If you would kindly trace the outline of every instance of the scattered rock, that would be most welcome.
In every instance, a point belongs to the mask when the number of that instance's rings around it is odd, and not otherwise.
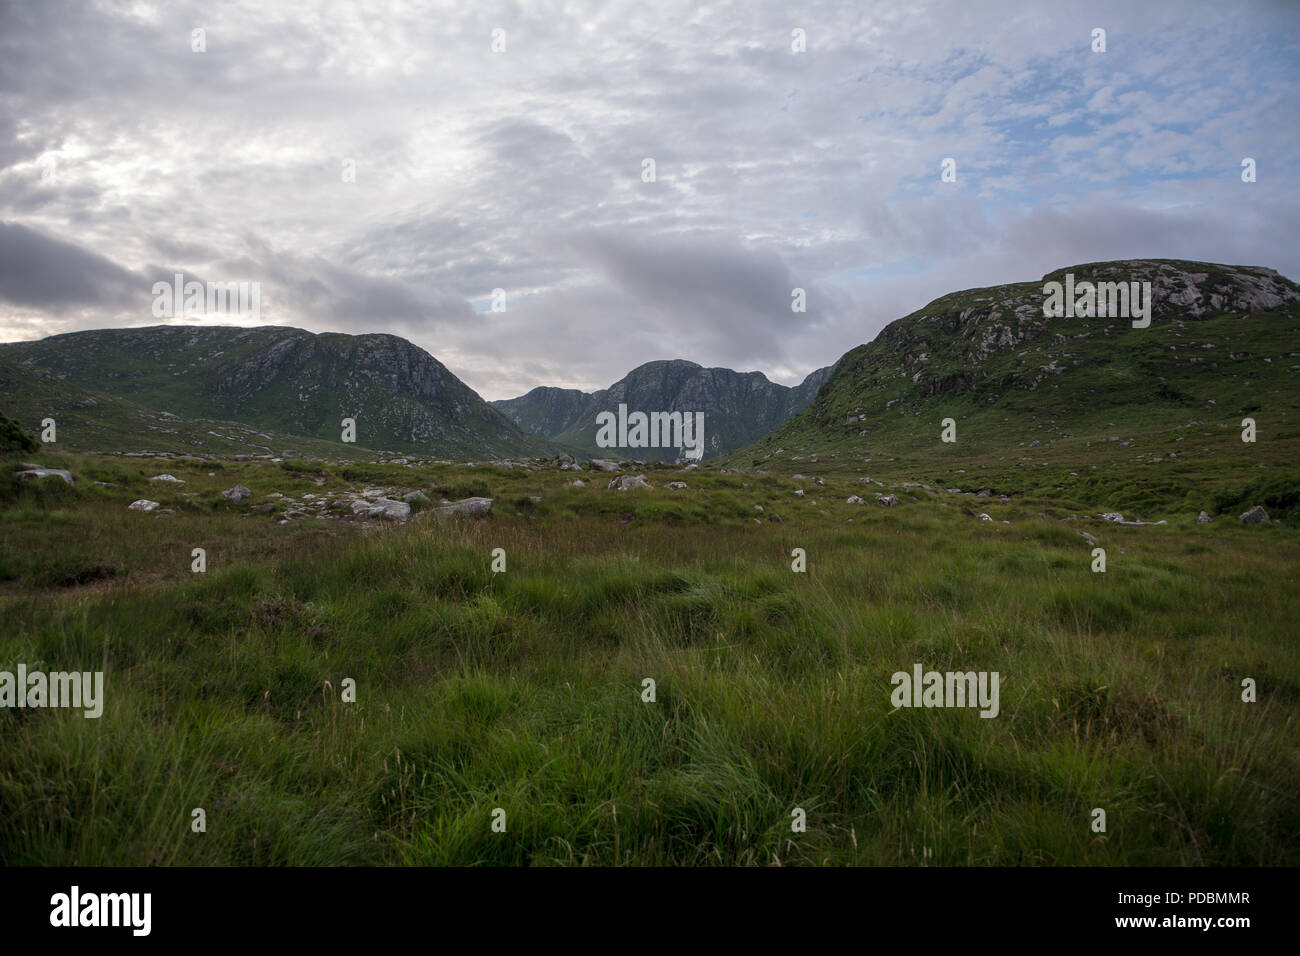
[[[428,503],[429,499],[423,491],[416,490],[405,494],[401,497],[403,502],[413,505],[418,504],[422,505]]]
[[[33,479],[39,479],[49,477],[58,477],[68,484],[74,484],[74,478],[70,471],[62,469],[45,468],[41,466],[22,464],[23,470],[17,472],[17,476]]]
[[[768,522],[777,522],[779,523],[784,521],[784,518],[776,512],[772,512],[768,517]]]
[[[853,505],[866,504],[865,500],[856,495],[851,495],[846,499],[846,503]]]
[[[1241,522],[1250,524],[1257,523],[1270,523],[1270,519],[1266,511],[1262,506],[1257,505],[1238,517]]]
[[[1091,546],[1095,546],[1098,544],[1098,540],[1092,535],[1087,532],[1079,532],[1080,536],[1084,538],[1087,543]]]
[[[981,513],[978,516],[979,521],[990,522],[993,520],[987,513]]]
[[[877,495],[876,500],[881,504],[885,506],[892,507],[899,504],[899,499],[894,495]]]
[[[232,488],[222,492],[222,497],[235,503],[238,503],[246,498],[251,497],[252,493],[251,490],[241,484],[238,484]]]
[[[621,470],[620,465],[616,462],[608,460],[592,459],[587,463],[594,469],[607,472],[617,472]]]
[[[1205,511],[1201,511],[1197,518],[1197,524],[1205,524],[1210,523],[1213,519]]]
[[[1116,524],[1135,527],[1148,526],[1156,526],[1168,524],[1166,520],[1162,520],[1157,522],[1146,522],[1138,520],[1126,520],[1122,514],[1118,513],[1106,513],[1097,516],[1104,520]]]
[[[159,502],[144,499],[140,499],[133,502],[128,506],[129,510],[133,510],[145,512],[151,512],[159,507]]]
[[[585,482],[580,479],[575,479],[571,484],[572,487],[582,488],[585,487]]]
[[[644,475],[633,476],[621,475],[608,482],[607,490],[617,490],[621,491],[644,488],[648,489],[653,487],[646,479]]]
[[[358,500],[353,503],[353,512],[368,517],[383,517],[395,520],[406,520],[411,515],[411,507],[408,503],[381,497],[373,502]]]
[[[700,465],[695,463],[689,463],[681,470],[686,471],[700,471]]]
[[[490,513],[494,499],[483,497],[472,497],[437,507],[436,512],[439,517],[487,517]]]
[[[152,481],[163,481],[181,484],[186,482],[169,474],[164,473],[148,479]]]
[[[684,481],[673,481],[667,483],[666,488],[674,490],[686,490],[688,487]]]
[[[794,491],[794,495],[802,497],[806,493],[801,489],[797,489]]]

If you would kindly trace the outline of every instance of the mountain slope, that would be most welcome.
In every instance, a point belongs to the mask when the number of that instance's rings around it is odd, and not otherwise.
[[[43,451],[114,452],[165,452],[185,454],[308,457],[336,460],[378,456],[379,451],[354,444],[345,445],[253,427],[241,423],[202,418],[184,419],[171,413],[156,411],[102,392],[83,389],[46,372],[0,361],[0,410],[14,417],[30,435],[41,436],[43,419],[54,418],[56,425],[55,443],[45,445]]]
[[[108,395],[142,408],[186,419],[219,419],[283,433],[339,443],[342,418],[355,418],[357,445],[448,457],[483,457],[539,451],[543,447],[488,404],[425,351],[394,335],[317,333],[286,327],[257,328],[163,326],[70,333],[32,342],[0,345],[0,359],[28,371],[44,372],[72,386]]]
[[[756,461],[816,454],[887,454],[937,459],[1060,445],[1120,439],[1118,434],[1158,431],[1212,420],[1239,429],[1242,417],[1251,414],[1288,438],[1300,422],[1300,286],[1270,269],[1170,260],[1132,260],[1084,264],[1057,270],[1041,280],[952,293],[887,326],[874,341],[846,353],[814,403],[745,453]],[[1150,281],[1153,303],[1150,328],[1134,328],[1127,318],[1044,317],[1044,282],[1063,281],[1067,271],[1078,281]],[[958,442],[940,442],[942,418],[956,420]]]
[[[772,382],[759,372],[742,373],[723,368],[706,368],[684,359],[648,362],[606,389],[589,395],[576,390],[537,388],[521,397],[492,403],[523,428],[583,453],[600,453],[642,459],[674,459],[678,454],[672,449],[639,448],[605,449],[596,445],[597,416],[605,410],[616,414],[620,404],[627,405],[628,412],[703,412],[705,416],[705,456],[717,455],[752,442],[806,407],[830,375],[832,366],[814,371],[794,389]]]
[[[575,389],[565,389],[539,385],[524,395],[513,399],[496,400],[489,403],[529,434],[549,438],[568,430],[577,422],[585,408],[592,398],[591,394]]]

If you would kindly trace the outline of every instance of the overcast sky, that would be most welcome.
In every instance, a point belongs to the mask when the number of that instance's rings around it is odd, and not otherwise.
[[[315,331],[392,332],[423,346],[487,399],[511,397],[539,384],[598,389],[649,359],[677,358],[763,373],[790,385],[938,295],[962,288],[1033,279],[1066,264],[1131,257],[1171,257],[1270,266],[1300,280],[1300,3],[1097,2],[786,3],[568,2],[120,2],[0,0],[0,342],[96,327],[154,324],[152,284],[172,277],[261,283],[261,316],[194,315],[174,322],[293,325]],[[792,288],[806,289],[807,312],[791,311]],[[1242,158],[1256,160],[1257,182],[1242,183]],[[941,182],[943,159],[956,160],[956,182]],[[493,289],[505,289],[506,312],[490,311]],[[1106,52],[1093,52],[1093,28],[1104,28]],[[645,159],[655,160],[655,182],[642,181]]]

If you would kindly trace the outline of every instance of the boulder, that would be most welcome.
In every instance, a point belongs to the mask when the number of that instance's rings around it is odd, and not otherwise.
[[[1197,524],[1206,524],[1211,522],[1212,518],[1205,511],[1201,511],[1197,518]]]
[[[408,503],[381,497],[373,502],[358,500],[353,503],[352,510],[356,514],[368,517],[382,517],[397,520],[405,520],[411,515],[411,507]]]
[[[1270,519],[1266,511],[1262,506],[1257,505],[1238,517],[1241,522],[1250,524],[1257,523],[1270,523]]]
[[[846,504],[858,505],[866,503],[864,499],[856,495],[850,495],[846,500]]]
[[[585,482],[580,479],[576,479],[570,483],[572,487],[581,488],[585,487]]]
[[[439,517],[487,517],[490,513],[494,499],[483,497],[473,497],[440,506],[434,510]]]
[[[252,493],[250,489],[240,484],[238,484],[232,488],[222,492],[222,497],[235,503],[238,503],[246,498],[251,497]]]
[[[646,479],[644,475],[633,476],[621,475],[610,481],[607,486],[607,490],[617,490],[622,491],[634,489],[648,489],[653,487]]]
[[[152,481],[160,481],[176,483],[185,483],[184,481],[169,474],[164,473],[148,479]]]
[[[140,499],[131,503],[128,507],[131,510],[146,512],[151,512],[159,507],[159,502],[144,499]]]
[[[412,505],[419,504],[426,504],[429,500],[423,491],[417,490],[403,494],[402,501]]]
[[[1163,520],[1156,522],[1146,522],[1139,520],[1126,520],[1122,514],[1118,513],[1106,513],[1097,516],[1104,520],[1116,524],[1133,527],[1152,526],[1166,525],[1168,520]]]
[[[39,479],[49,477],[58,477],[68,484],[74,484],[74,478],[69,470],[46,468],[40,466],[23,464],[23,470],[17,472],[17,476],[33,479]]]
[[[876,500],[881,504],[885,506],[892,507],[899,504],[899,499],[894,495],[877,495]]]
[[[993,520],[991,516],[986,513],[982,513],[978,515],[978,520],[986,522],[990,522]]]
[[[673,481],[667,483],[666,488],[674,490],[686,490],[688,487],[686,482],[682,481]]]
[[[620,465],[616,462],[608,460],[592,459],[588,463],[594,469],[607,472],[617,472],[621,470]]]

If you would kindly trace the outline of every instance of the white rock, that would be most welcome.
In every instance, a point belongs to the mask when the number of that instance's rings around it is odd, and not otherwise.
[[[46,468],[34,465],[23,465],[24,470],[17,472],[17,476],[35,479],[50,477],[58,477],[69,484],[74,484],[74,478],[69,470]]]
[[[434,509],[439,517],[484,517],[490,514],[494,499],[483,497],[471,497],[457,502],[444,505]]]
[[[151,512],[159,507],[159,502],[144,499],[140,499],[133,502],[128,506],[130,510],[146,512]]]
[[[615,490],[624,491],[634,489],[648,489],[653,487],[646,479],[644,475],[633,476],[621,475],[608,482],[607,490]]]

